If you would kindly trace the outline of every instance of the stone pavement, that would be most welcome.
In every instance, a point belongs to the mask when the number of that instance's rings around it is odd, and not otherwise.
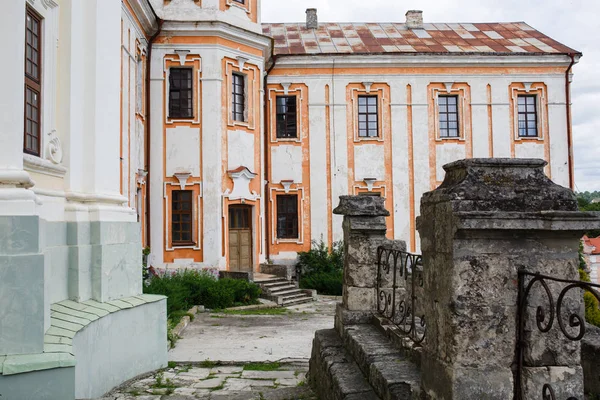
[[[311,303],[288,307],[289,312],[282,315],[239,315],[200,313],[188,326],[169,354],[169,360],[180,363],[197,362],[208,360],[227,362],[258,362],[279,361],[283,359],[309,359],[315,330],[333,328],[336,298],[319,296],[319,300]]]
[[[158,372],[144,378],[132,381],[99,400],[194,400],[198,399],[219,400],[280,400],[317,399],[305,382],[305,378],[308,367],[308,362],[298,362],[286,364],[267,364],[266,366],[275,368],[264,368],[266,364],[211,366],[211,362],[205,362],[199,366],[181,365]]]
[[[241,315],[209,313],[199,313],[182,334],[175,347],[169,352],[170,368],[137,378],[121,386],[99,400],[188,400],[197,399],[220,400],[283,400],[316,399],[306,382],[306,376],[315,330],[333,328],[335,305],[339,298],[319,296],[319,300],[312,303],[289,307],[286,313],[279,315]]]

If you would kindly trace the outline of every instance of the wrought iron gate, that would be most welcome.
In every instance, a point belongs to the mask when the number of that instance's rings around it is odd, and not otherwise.
[[[584,309],[581,305],[580,291],[591,293],[596,299],[600,300],[599,285],[583,281],[567,280],[540,274],[519,271],[518,278],[519,291],[518,293],[517,360],[516,399],[524,400],[524,387],[523,376],[525,365],[525,353],[529,344],[526,337],[526,328],[536,329],[543,334],[548,333],[557,325],[562,335],[571,341],[580,341],[585,335],[586,331]],[[543,400],[566,400],[557,398],[551,383],[543,385],[541,396]],[[546,304],[530,304],[532,291],[536,287],[540,287],[542,296],[546,299]],[[527,307],[536,307],[535,316],[535,323],[527,322]],[[577,299],[580,305],[577,311],[573,311],[573,307],[565,306],[571,299]],[[571,396],[567,400],[584,400]],[[555,301],[553,292],[559,294]]]

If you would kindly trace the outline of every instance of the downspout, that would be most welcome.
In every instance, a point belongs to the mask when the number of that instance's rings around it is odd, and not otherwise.
[[[264,90],[264,133],[264,152],[265,156],[264,167],[265,212],[265,256],[266,260],[270,260],[270,217],[269,213],[270,211],[269,207],[270,203],[269,198],[269,158],[270,124],[268,100],[269,100],[267,85],[268,76],[271,72],[275,65],[276,59],[275,55],[271,53],[271,63],[265,75],[263,84]],[[274,46],[272,38],[272,43],[271,48],[273,53]]]
[[[575,53],[570,53],[567,55],[571,58],[571,62],[565,74],[566,107],[567,127],[568,151],[568,161],[569,177],[570,189],[574,190],[575,186],[574,177],[573,148],[572,128],[571,115],[571,83],[569,77],[572,68],[575,63]]]
[[[151,247],[151,231],[150,184],[151,154],[150,150],[151,116],[151,98],[150,93],[152,49],[153,43],[161,32],[162,26],[164,21],[158,17],[151,4],[149,5],[153,13],[158,22],[158,28],[156,32],[149,40],[148,45],[146,71],[146,86],[145,95],[146,119],[145,142],[146,166],[146,239],[147,247]]]

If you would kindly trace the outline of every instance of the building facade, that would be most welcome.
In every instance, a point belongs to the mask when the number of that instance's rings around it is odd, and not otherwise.
[[[522,23],[460,24],[424,23],[421,12],[407,12],[405,23],[319,23],[316,10],[310,8],[303,23],[261,23],[261,0],[7,0],[0,15],[0,31],[7,39],[0,46],[12,61],[0,66],[0,304],[0,394],[5,398],[36,398],[36,385],[14,385],[32,379],[56,390],[56,398],[91,398],[133,376],[165,364],[165,299],[142,296],[141,247],[151,247],[150,264],[157,268],[209,267],[242,272],[258,271],[264,262],[291,263],[317,239],[330,244],[342,238],[341,221],[331,213],[340,195],[357,194],[383,196],[390,212],[387,237],[406,240],[411,251],[420,249],[415,227],[421,195],[442,183],[445,163],[468,157],[533,157],[547,160],[546,173],[558,184],[573,187],[573,174],[569,87],[572,67],[582,55]],[[103,337],[101,347],[90,344],[97,337]]]
[[[190,0],[150,1],[163,24],[152,45],[151,90],[150,234],[151,262],[155,267],[214,267],[236,271],[259,271],[261,262],[294,263],[298,252],[310,249],[312,240],[322,240],[329,244],[342,239],[341,222],[331,212],[339,195],[359,194],[384,196],[389,211],[388,238],[405,239],[414,252],[420,247],[415,225],[421,195],[439,185],[444,177],[443,165],[456,159],[475,157],[533,157],[548,160],[547,174],[560,185],[573,186],[573,174],[569,92],[572,66],[581,54],[553,40],[524,23],[480,24],[424,24],[421,12],[408,12],[406,23],[368,24],[319,23],[315,8],[307,10],[306,23],[260,24],[260,1],[204,0],[201,4]]]

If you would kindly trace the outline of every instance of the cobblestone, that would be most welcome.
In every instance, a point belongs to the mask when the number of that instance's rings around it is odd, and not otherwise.
[[[198,399],[215,400],[251,400],[272,399],[277,400],[316,399],[308,386],[303,383],[308,369],[307,362],[296,363],[282,364],[277,370],[269,371],[244,370],[244,365],[234,365],[216,366],[209,368],[199,366],[181,365],[161,371],[155,372],[152,376],[133,381],[99,400],[194,400]]]

